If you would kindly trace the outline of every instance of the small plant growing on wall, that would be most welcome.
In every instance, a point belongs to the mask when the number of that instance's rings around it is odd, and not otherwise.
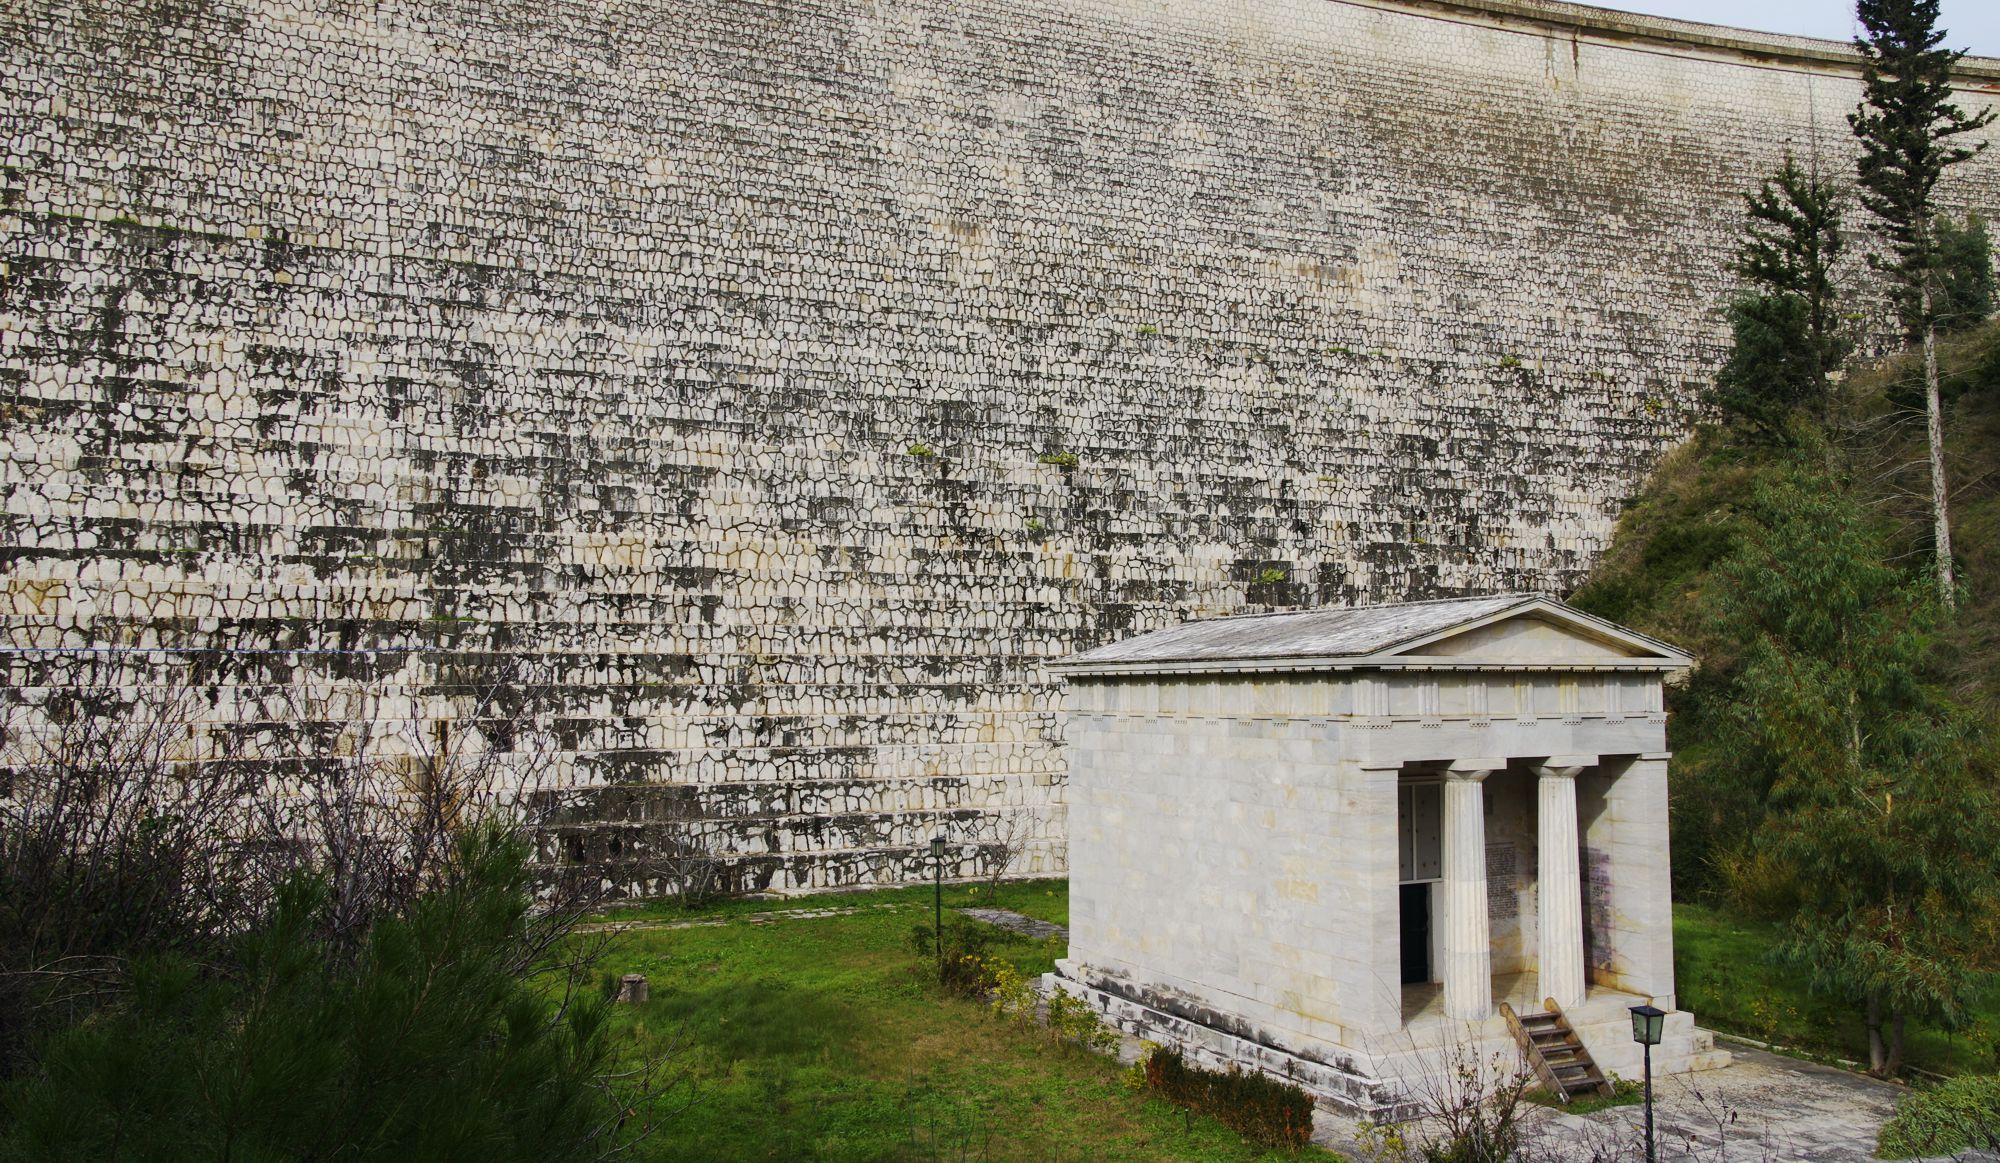
[[[1268,567],[1261,570],[1253,579],[1253,584],[1262,585],[1273,585],[1282,584],[1289,580],[1289,575],[1285,569],[1274,567]]]
[[[1160,330],[1157,326],[1149,324],[1142,324],[1137,327],[1136,332],[1140,337],[1154,337],[1160,335]]]
[[[907,449],[908,455],[922,459],[928,459],[937,456],[936,451],[929,445],[920,442],[910,444]]]
[[[1498,364],[1499,368],[1503,370],[1514,370],[1522,367],[1522,361],[1516,356],[1511,354],[1501,355]]]
[[[1069,470],[1077,468],[1080,462],[1078,456],[1073,452],[1061,450],[1052,450],[1042,453],[1038,458],[1039,463]]]
[[[1026,519],[1024,526],[1027,533],[1033,536],[1040,536],[1047,531],[1047,525],[1041,518],[1032,516]]]

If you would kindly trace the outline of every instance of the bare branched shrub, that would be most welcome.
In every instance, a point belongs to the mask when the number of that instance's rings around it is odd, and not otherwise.
[[[646,847],[641,865],[657,896],[674,898],[683,908],[695,908],[726,892],[728,868],[718,854],[702,811],[696,787],[675,787],[649,805],[643,837],[638,841]]]
[[[93,686],[54,689],[42,698],[12,704],[0,738],[0,1072],[13,1070],[34,1027],[67,1018],[113,989],[127,957],[170,950],[201,957],[238,930],[269,890],[247,852],[255,845],[249,801],[257,780],[239,771],[201,769],[188,760],[193,700],[182,692]]]
[[[1445,1047],[1435,1059],[1426,1060],[1411,1095],[1422,1113],[1407,1125],[1364,1126],[1358,1147],[1367,1163],[1634,1163],[1645,1158],[1643,1144],[1617,1128],[1555,1120],[1553,1112],[1528,1100],[1538,1081],[1511,1048],[1482,1058],[1465,1043]]]
[[[309,867],[325,878],[331,895],[329,939],[350,948],[378,913],[400,911],[419,895],[455,883],[463,874],[457,837],[470,823],[497,819],[528,834],[538,827],[555,748],[545,729],[519,713],[504,714],[498,709],[502,688],[495,684],[466,696],[455,719],[384,715],[385,693],[368,690],[312,695],[293,687],[271,694],[267,715],[316,737],[316,745],[278,764],[258,805],[269,857],[292,867]],[[587,885],[575,877],[546,886],[537,926],[567,930],[566,922],[593,901]]]
[[[459,836],[474,821],[522,828],[555,749],[522,713],[500,684],[455,699],[456,720],[420,719],[380,689],[313,691],[301,684],[248,695],[261,722],[210,732],[202,701],[185,687],[73,684],[14,691],[0,730],[0,1074],[17,1069],[36,1030],[67,1022],[118,992],[127,960],[163,952],[216,961],[228,942],[266,917],[278,883],[301,871],[323,880],[329,895],[324,937],[338,954],[352,954],[376,917],[403,912],[419,895],[455,884],[465,873]],[[586,884],[558,883],[545,890],[518,952],[521,967],[543,963],[591,900]],[[590,950],[571,942],[563,956],[587,959]]]
[[[1424,1142],[1421,1157],[1428,1163],[1510,1163],[1521,1158],[1524,1125],[1533,1110],[1526,1097],[1534,1082],[1532,1074],[1510,1055],[1496,1054],[1484,1062],[1462,1048],[1450,1055],[1441,1078],[1434,1070],[1418,1089],[1426,1114],[1437,1131]]]
[[[985,901],[990,904],[995,899],[1000,882],[1011,871],[1034,832],[1034,817],[1024,811],[1000,811],[988,814],[983,818],[976,840],[976,852],[985,889]]]

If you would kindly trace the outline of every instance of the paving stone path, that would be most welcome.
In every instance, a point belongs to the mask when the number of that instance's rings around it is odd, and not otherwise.
[[[955,911],[971,918],[1039,940],[1057,937],[1067,940],[1068,934],[1066,927],[1051,922],[1029,917],[1009,910],[994,908],[960,908]]]
[[[917,906],[907,903],[815,909],[777,910],[770,912],[699,918],[674,921],[660,920],[617,921],[579,925],[575,930],[580,933],[673,930],[722,926],[737,921],[744,921],[754,925],[762,925],[784,920],[812,919],[851,915],[864,912],[912,910]]]
[[[1835,1067],[1801,1061],[1738,1045],[1728,1045],[1734,1057],[1730,1067],[1655,1080],[1656,1119],[1663,1160],[1809,1160],[1815,1163],[1861,1163],[1873,1159],[1878,1128],[1892,1115],[1904,1088]],[[1626,1106],[1579,1119],[1558,1115],[1557,1122],[1588,1122],[1626,1134],[1643,1136],[1643,1108]]]
[[[1678,1163],[1863,1163],[1872,1159],[1877,1132],[1907,1089],[1848,1071],[1730,1044],[1734,1060],[1727,1068],[1661,1078],[1655,1081],[1656,1138],[1660,1160]],[[1536,1110],[1529,1138],[1549,1157],[1557,1159],[1643,1159],[1643,1107],[1629,1105],[1582,1116]],[[1360,1159],[1366,1157],[1357,1147],[1358,1126],[1353,1120],[1322,1114],[1316,1120],[1315,1140]]]

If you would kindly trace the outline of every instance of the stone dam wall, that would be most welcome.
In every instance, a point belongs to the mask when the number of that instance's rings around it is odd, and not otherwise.
[[[1307,0],[495,0],[0,0],[0,655],[12,701],[29,709],[79,683],[192,695],[201,710],[181,757],[259,762],[304,746],[287,705],[486,749],[549,780],[564,808],[544,856],[597,867],[620,892],[654,889],[652,854],[688,839],[725,856],[736,888],[804,889],[926,875],[929,836],[948,835],[951,874],[972,874],[1008,830],[1025,839],[1014,873],[1062,870],[1064,755],[1050,658],[1192,616],[1496,590],[1566,591],[1582,577],[1650,465],[1688,431],[1725,337],[1719,314],[1743,191],[1790,150],[1845,170],[1859,80],[1844,48],[1542,3]],[[1945,200],[2000,213],[1999,150],[1955,171]],[[2000,102],[2000,62],[1965,62],[1964,105]]]

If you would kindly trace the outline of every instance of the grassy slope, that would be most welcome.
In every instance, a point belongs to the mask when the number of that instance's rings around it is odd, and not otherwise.
[[[681,1038],[686,1048],[679,1060],[693,1070],[695,1104],[641,1150],[640,1158],[721,1160],[818,1159],[1251,1160],[1264,1155],[1228,1129],[1137,1094],[1122,1084],[1123,1069],[1110,1059],[1052,1045],[1038,1034],[1003,1023],[974,1002],[940,997],[906,942],[911,927],[931,921],[929,887],[786,901],[793,908],[863,907],[841,916],[751,922],[736,902],[719,910],[729,923],[711,927],[633,931],[616,936],[601,969],[608,974],[645,973],[654,1000],[618,1012],[635,1053],[658,1050]],[[998,906],[1056,921],[1067,919],[1066,884],[1044,881],[1002,886]],[[997,949],[1026,973],[1047,971],[1060,949],[1024,938]],[[947,906],[979,903],[983,893],[947,885]],[[1301,1158],[1332,1158],[1316,1150]]]
[[[1765,955],[1776,939],[1775,926],[1741,917],[1711,906],[1683,902],[1675,905],[1675,961],[1679,1004],[1695,1013],[1703,1026],[1803,1051],[1855,1061],[1865,1060],[1865,1033],[1858,1009],[1809,992],[1796,973],[1772,964]],[[1990,982],[1967,1027],[1951,1032],[1912,1023],[1907,1050],[1910,1066],[1940,1074],[2000,1071],[2000,980]]]
[[[1954,508],[1954,547],[1967,589],[1967,601],[1954,634],[1955,661],[1967,689],[1990,709],[2000,703],[2000,324],[1994,324],[1948,345],[1944,354],[1958,394],[1950,416],[1948,474]]]

